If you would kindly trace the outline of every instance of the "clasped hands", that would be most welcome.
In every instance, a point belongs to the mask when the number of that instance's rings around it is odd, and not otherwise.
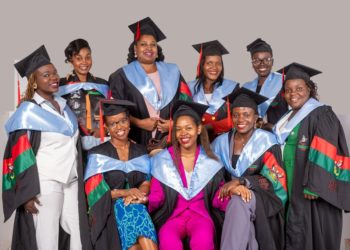
[[[236,195],[241,196],[241,197],[244,202],[248,202],[251,200],[252,196],[251,190],[244,185],[240,185],[238,180],[233,180],[229,182],[228,182],[222,186],[219,192],[219,197],[218,197],[222,202],[223,200],[223,199],[231,197],[232,195]]]

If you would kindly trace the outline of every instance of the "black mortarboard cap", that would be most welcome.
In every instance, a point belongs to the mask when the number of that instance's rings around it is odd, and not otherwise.
[[[284,78],[286,82],[286,80],[295,79],[302,79],[306,82],[307,82],[311,79],[309,78],[318,74],[323,73],[320,71],[301,64],[294,62],[290,64],[279,70],[278,71],[278,72],[283,74],[284,72],[285,78]]]
[[[125,100],[107,99],[102,99],[101,102],[103,114],[105,116],[111,116],[116,115],[123,112],[127,112],[129,107],[135,107],[136,105],[132,102]]]
[[[211,41],[198,44],[192,45],[193,48],[199,53],[200,53],[202,47],[202,52],[203,56],[212,55],[222,55],[229,54],[229,52],[218,40],[215,40]]]
[[[130,30],[134,33],[134,39],[137,40],[138,40],[141,35],[153,35],[157,42],[158,42],[165,39],[166,37],[162,31],[159,28],[153,21],[150,17],[147,17],[143,19],[132,24],[128,26]]]
[[[44,65],[51,64],[49,56],[46,49],[44,45],[42,45],[42,46],[20,61],[15,64],[14,65],[21,77],[27,76],[27,79],[30,75],[32,73],[37,69]]]
[[[194,102],[192,102],[181,100],[177,100],[179,101],[176,101],[172,109],[173,117],[174,121],[177,117],[181,116],[186,115],[193,117],[196,121],[200,122],[202,117],[207,109],[209,108],[209,106]]]
[[[249,107],[257,111],[257,105],[258,105],[268,100],[268,98],[250,90],[246,88],[242,87],[236,91],[232,92],[228,97],[231,104],[232,102],[231,108],[240,107]]]
[[[270,52],[272,55],[272,49],[270,45],[260,38],[257,39],[248,45],[247,46],[247,52],[248,50],[251,54],[252,55],[257,52]]]

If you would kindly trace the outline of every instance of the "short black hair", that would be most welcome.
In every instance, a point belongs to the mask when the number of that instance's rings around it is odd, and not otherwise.
[[[91,49],[88,42],[85,40],[80,38],[75,40],[74,40],[70,42],[64,51],[66,57],[65,61],[66,63],[70,62],[73,56],[79,53],[81,49],[86,48],[90,50],[91,52]]]

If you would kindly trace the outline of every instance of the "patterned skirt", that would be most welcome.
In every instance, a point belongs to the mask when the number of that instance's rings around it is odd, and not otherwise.
[[[136,243],[138,238],[143,236],[151,240],[157,244],[157,238],[156,231],[150,216],[145,205],[141,204],[129,204],[128,206],[124,206],[124,203],[122,199],[117,199],[114,206],[114,210],[116,219],[119,236],[123,250],[126,250]]]

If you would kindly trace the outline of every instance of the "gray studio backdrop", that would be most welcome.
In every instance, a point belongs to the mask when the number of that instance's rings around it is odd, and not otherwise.
[[[217,39],[231,52],[224,56],[225,77],[243,83],[254,78],[255,74],[251,67],[249,54],[245,50],[246,45],[257,37],[261,37],[272,45],[275,61],[274,69],[276,70],[289,63],[295,61],[317,68],[324,73],[314,78],[318,84],[321,101],[332,106],[337,114],[341,114],[344,121],[349,120],[349,99],[348,95],[350,88],[347,75],[350,69],[349,31],[350,17],[348,13],[350,5],[348,1],[305,1],[300,0],[288,1],[279,0],[263,1],[192,1],[188,0],[168,1],[92,1],[88,0],[82,1],[31,1],[0,1],[0,78],[1,82],[0,115],[0,153],[2,157],[6,136],[2,128],[10,110],[14,108],[14,79],[13,63],[15,59],[20,59],[44,43],[61,76],[65,76],[71,70],[70,66],[64,63],[64,49],[71,40],[82,37],[88,40],[92,49],[94,63],[91,72],[97,76],[108,79],[109,74],[125,64],[129,45],[132,40],[132,35],[127,25],[147,16],[151,17],[166,34],[167,38],[159,44],[163,47],[166,61],[177,63],[187,81],[192,80],[195,75],[198,56],[191,44]],[[0,224],[0,249],[8,249],[11,239],[12,221]],[[344,236],[350,238],[349,223],[344,222]],[[0,211],[0,221],[3,221],[2,205]],[[349,134],[348,124],[346,133]]]

